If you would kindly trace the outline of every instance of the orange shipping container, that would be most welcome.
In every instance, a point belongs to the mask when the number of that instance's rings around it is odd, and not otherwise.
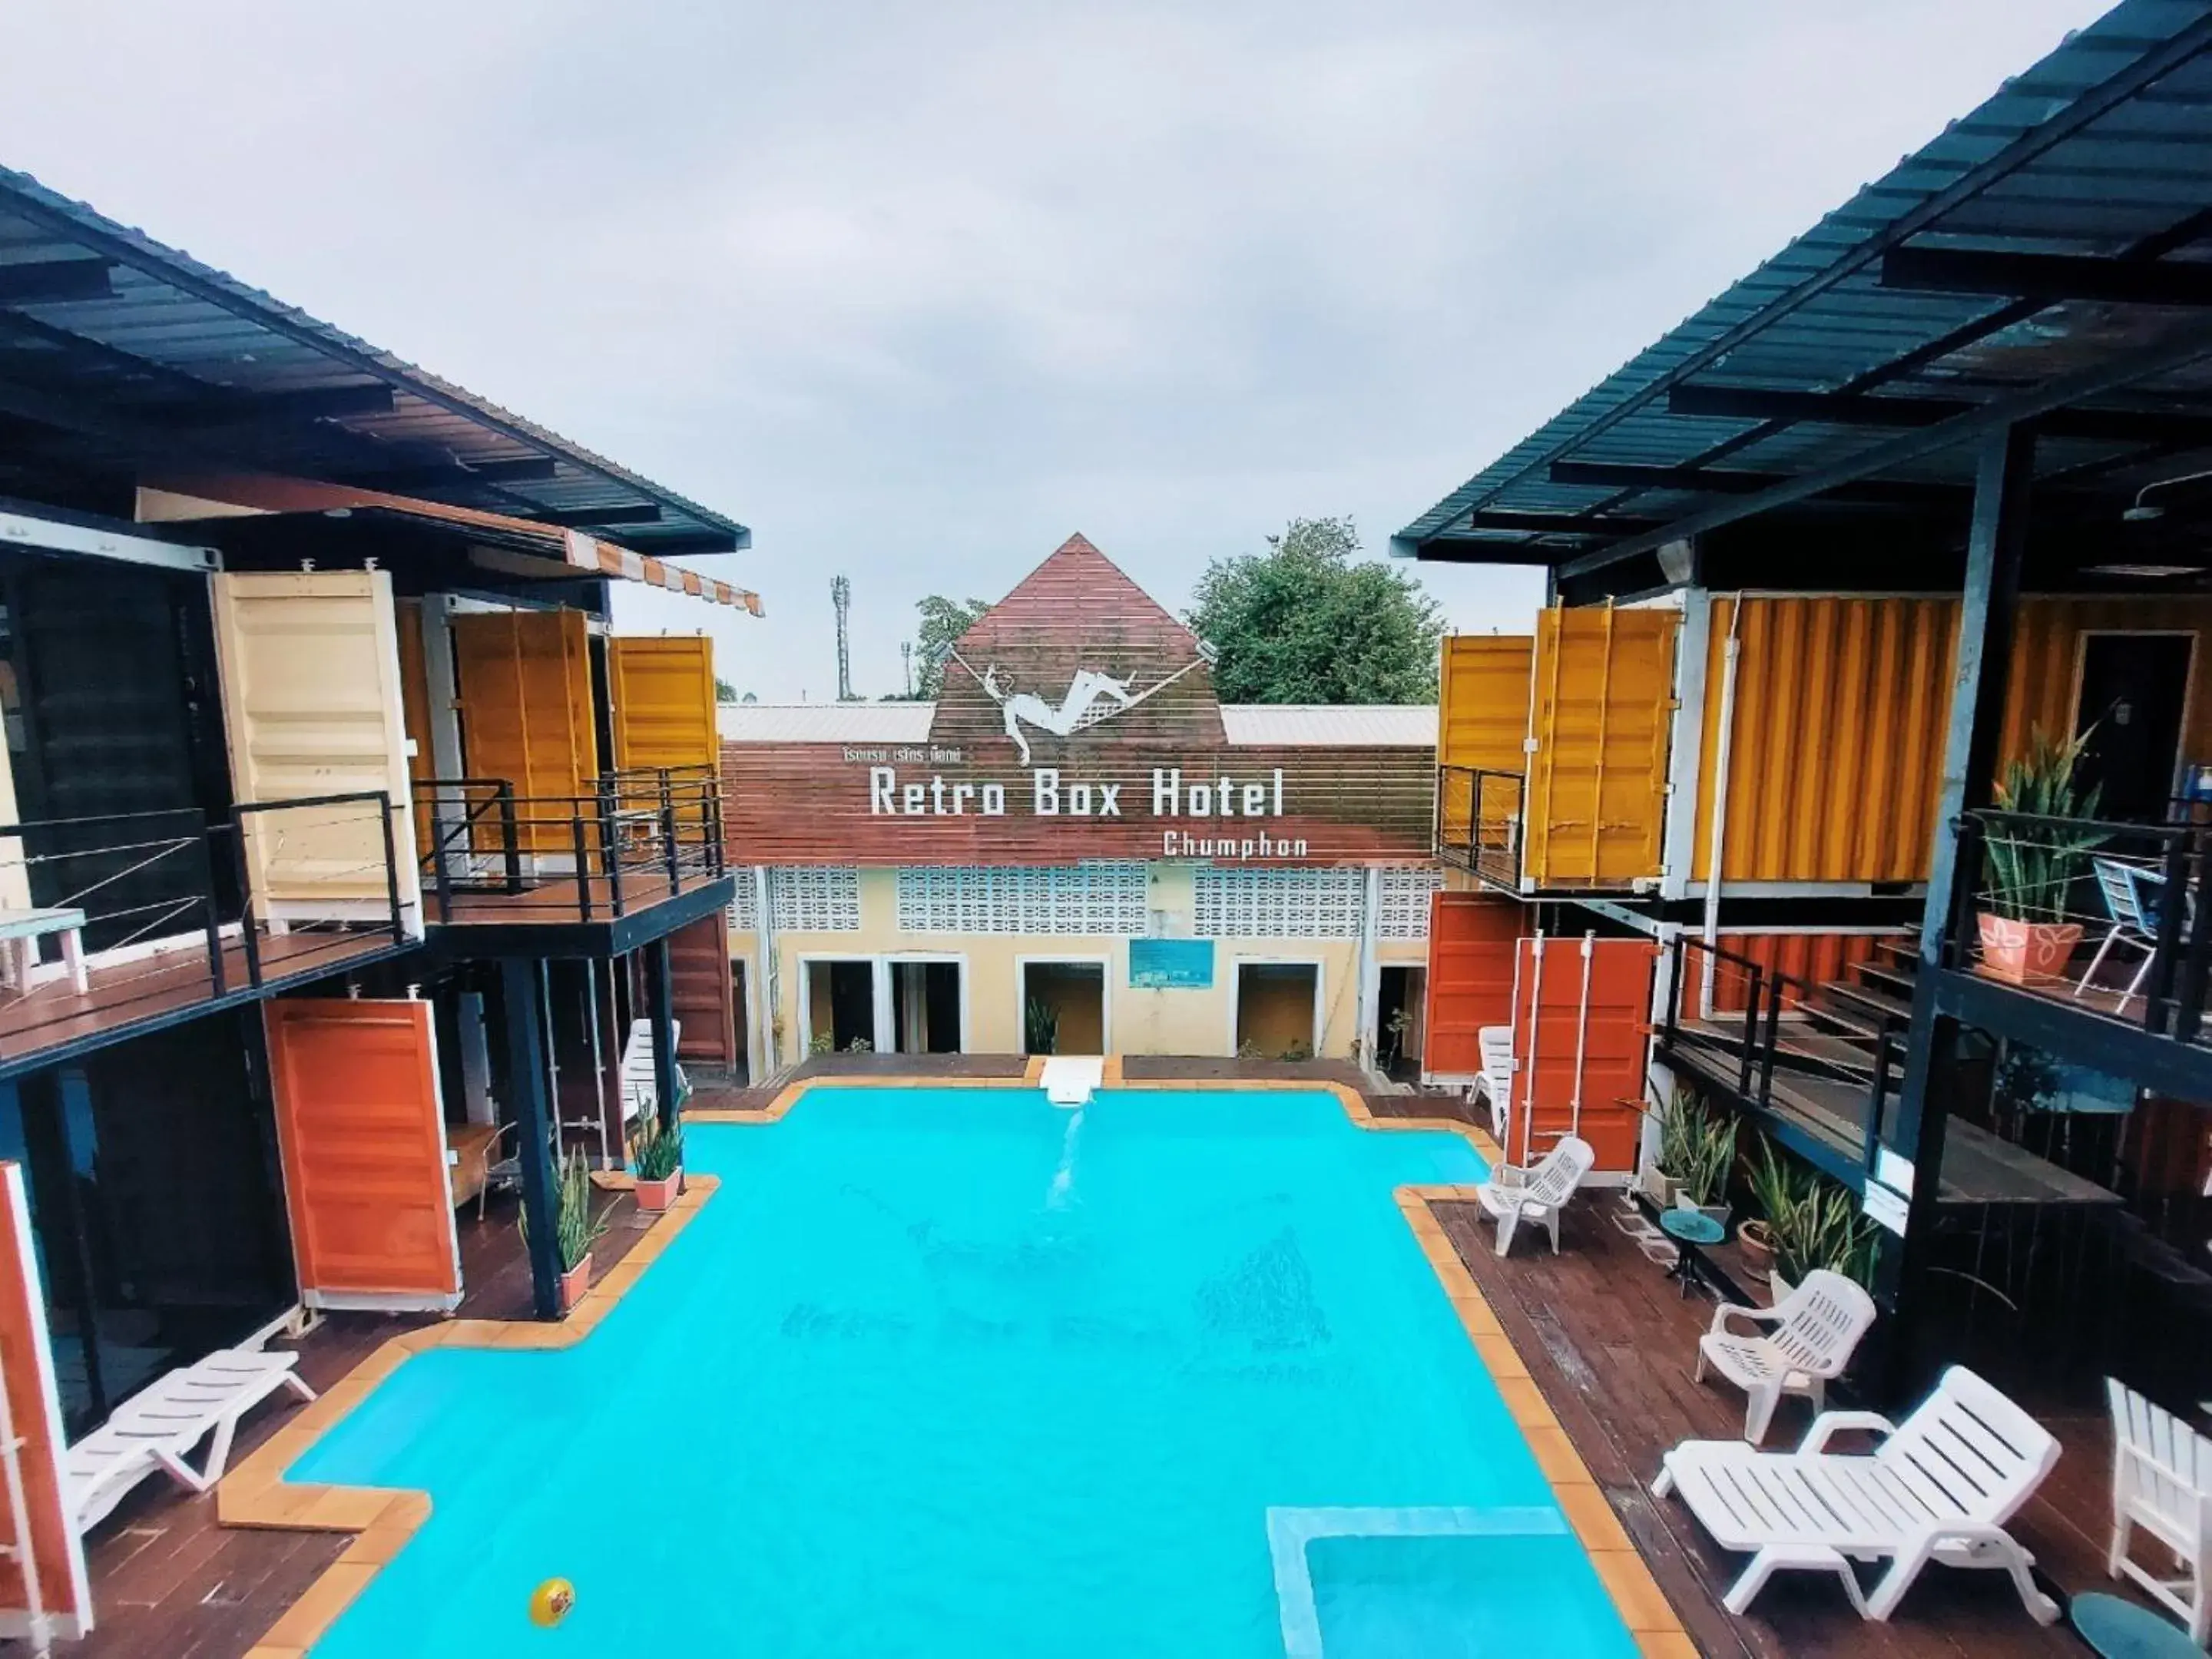
[[[1528,913],[1517,901],[1465,891],[1439,891],[1431,895],[1424,1073],[1431,1079],[1470,1079],[1482,1071],[1478,1034],[1482,1027],[1510,1024],[1513,1015],[1514,957]]]
[[[1647,939],[1556,936],[1524,939],[1518,945],[1514,1018],[1514,1054],[1518,1060],[1506,1152],[1509,1161],[1525,1165],[1541,1158],[1567,1133],[1577,1133],[1593,1146],[1598,1173],[1626,1172],[1634,1168],[1644,1105],[1652,970],[1657,947]]]

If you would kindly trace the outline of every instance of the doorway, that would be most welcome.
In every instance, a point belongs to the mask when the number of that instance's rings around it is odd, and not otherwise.
[[[889,963],[893,1049],[902,1054],[945,1054],[963,1051],[963,1000],[961,964],[954,960],[892,960]]]
[[[1320,1020],[1320,965],[1315,963],[1240,962],[1237,965],[1234,1031],[1237,1055],[1296,1060],[1312,1058],[1317,1050]]]
[[[2163,821],[2180,763],[2179,743],[2197,636],[2188,633],[2094,634],[2084,635],[2075,732],[2087,736],[2075,773],[2081,787],[2100,787],[2096,817],[2111,819]]]
[[[1382,964],[1379,969],[1376,1030],[1370,1034],[1377,1069],[1397,1080],[1415,1081],[1419,1078],[1423,1050],[1423,1015],[1425,1006],[1425,968],[1419,964]]]
[[[1106,963],[1097,960],[1024,960],[1021,964],[1023,1052],[1032,1054],[1102,1055],[1106,1053]]]
[[[871,958],[809,959],[805,965],[805,1016],[809,1053],[873,1051],[876,1036],[874,963]]]

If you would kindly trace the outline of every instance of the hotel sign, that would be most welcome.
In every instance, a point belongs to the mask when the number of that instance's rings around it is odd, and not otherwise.
[[[1210,652],[1086,542],[1073,539],[971,628],[949,652],[926,744],[729,744],[724,751],[726,828],[732,860],[749,863],[994,864],[1064,865],[1088,860],[1201,860],[1255,864],[1405,860],[1430,855],[1434,781],[1434,745],[1352,746],[1231,742],[1211,680]]]

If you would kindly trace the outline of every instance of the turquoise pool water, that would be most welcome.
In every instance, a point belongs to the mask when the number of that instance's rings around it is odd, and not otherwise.
[[[1331,1659],[1516,1651],[1504,1630],[1544,1607],[1551,1659],[1612,1659],[1635,1652],[1392,1198],[1395,1184],[1476,1179],[1480,1160],[1455,1135],[1360,1131],[1322,1093],[1108,1091],[1076,1118],[1031,1091],[817,1089],[777,1125],[689,1128],[689,1162],[721,1189],[586,1343],[561,1353],[436,1351],[414,1358],[292,1468],[291,1479],[420,1486],[434,1494],[432,1519],[317,1646],[318,1659],[684,1653],[816,1659],[1175,1656],[1269,1659],[1317,1646]],[[532,1587],[556,1574],[575,1583],[576,1610],[551,1632],[526,1620]],[[1473,1517],[1449,1540],[1401,1536],[1414,1510]]]

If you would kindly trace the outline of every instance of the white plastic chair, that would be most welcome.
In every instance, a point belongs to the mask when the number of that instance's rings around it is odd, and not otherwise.
[[[205,1492],[224,1474],[238,1423],[247,1411],[281,1389],[311,1402],[315,1392],[295,1373],[296,1353],[224,1349],[193,1364],[167,1374],[122,1404],[106,1422],[68,1448],[65,1476],[73,1523],[81,1534],[107,1516],[133,1487],[158,1469],[193,1493]],[[196,1471],[185,1459],[211,1431],[214,1437],[202,1467]]]
[[[1815,1268],[1780,1304],[1765,1310],[1724,1304],[1717,1308],[1710,1330],[1699,1340],[1696,1378],[1702,1382],[1709,1367],[1747,1392],[1746,1440],[1755,1444],[1764,1441],[1776,1408],[1785,1394],[1808,1397],[1817,1413],[1825,1406],[1825,1383],[1842,1373],[1877,1312],[1869,1292],[1845,1275]],[[1771,1333],[1741,1333],[1729,1328],[1737,1321],[1775,1326]]]
[[[1565,1137],[1543,1160],[1531,1169],[1508,1164],[1498,1166],[1490,1180],[1477,1187],[1477,1197],[1481,1211],[1494,1221],[1497,1231],[1496,1255],[1506,1255],[1518,1225],[1524,1218],[1545,1226],[1555,1255],[1559,1250],[1559,1217],[1561,1210],[1595,1164],[1595,1149],[1577,1136]]]
[[[2090,987],[2115,943],[2124,943],[2144,952],[2142,963],[2120,999],[2116,1012],[2124,1014],[2128,1003],[2139,994],[2154,957],[2157,941],[2156,907],[2162,899],[2165,878],[2160,872],[2118,860],[2100,857],[2091,860],[2112,924],[2074,993],[2078,1000]]]
[[[1972,1371],[1955,1365],[1946,1371],[1935,1392],[1900,1425],[1870,1413],[1829,1412],[1816,1419],[1797,1452],[1765,1452],[1741,1440],[1687,1440],[1668,1452],[1651,1491],[1658,1498],[1675,1491],[1718,1546],[1753,1557],[1723,1600],[1729,1612],[1741,1616],[1776,1571],[1832,1571],[1863,1618],[1886,1621],[1928,1564],[2007,1571],[2032,1617],[2046,1626],[2059,1617],[2059,1607],[2034,1585],[2032,1555],[2004,1528],[2045,1479],[2059,1455],[2058,1442],[2021,1407]],[[1832,1455],[1825,1449],[1835,1432],[1862,1430],[1887,1437],[1871,1455]],[[1861,1588],[1851,1562],[1887,1560],[1892,1564],[1869,1595]]]
[[[2107,1569],[2112,1577],[2127,1577],[2184,1622],[2193,1642],[2203,1647],[2212,1634],[2212,1442],[2159,1407],[2114,1379],[2106,1379],[2114,1429],[2113,1526]],[[2130,1558],[2130,1541],[2136,1527],[2148,1533],[2177,1558],[2184,1570],[2179,1577],[2162,1579]]]
[[[621,1076],[625,1123],[636,1120],[643,1112],[658,1111],[659,1104],[653,1064],[652,1024],[649,1019],[633,1020],[623,1050]],[[673,1072],[679,1101],[688,1089],[688,1081],[679,1064]],[[681,1022],[671,1018],[671,1048],[680,1041]]]
[[[1481,1072],[1472,1089],[1473,1097],[1487,1099],[1493,1137],[1500,1146],[1506,1146],[1510,1126],[1510,1106],[1516,1067],[1512,1049],[1513,1031],[1510,1026],[1480,1027],[1478,1033]]]

